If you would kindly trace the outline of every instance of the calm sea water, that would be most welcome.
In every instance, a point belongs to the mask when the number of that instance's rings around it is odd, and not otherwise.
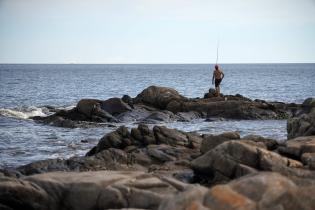
[[[0,167],[10,167],[25,164],[36,160],[59,157],[64,158],[76,155],[81,155],[97,143],[97,139],[115,128],[71,129],[59,128],[35,123],[27,118],[31,116],[44,115],[46,110],[41,107],[48,105],[63,107],[73,106],[80,98],[91,98],[106,99],[112,97],[121,97],[124,93],[134,97],[145,88],[151,85],[165,86],[174,88],[187,97],[202,97],[211,85],[212,69],[213,65],[95,65],[12,65],[0,64]],[[253,99],[257,98],[272,101],[279,101],[300,103],[308,97],[315,97],[315,64],[227,64],[222,66],[225,76],[221,89],[224,94],[234,94],[238,93]],[[286,121],[229,121],[207,122],[198,120],[190,123],[170,123],[165,125],[188,131],[198,131],[202,133],[219,133],[225,131],[238,130],[243,135],[253,133],[282,140],[286,138]],[[88,139],[88,143],[81,143],[82,139]],[[135,126],[129,123],[129,127]]]

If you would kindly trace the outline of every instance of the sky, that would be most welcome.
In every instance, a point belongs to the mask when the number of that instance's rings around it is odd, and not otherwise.
[[[218,46],[218,63],[315,63],[315,0],[184,0],[19,0],[0,0],[0,63],[212,63],[216,62]]]

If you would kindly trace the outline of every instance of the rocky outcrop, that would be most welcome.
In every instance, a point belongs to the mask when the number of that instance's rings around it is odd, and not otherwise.
[[[234,95],[221,95],[221,97],[214,97],[209,93],[204,99],[196,98],[187,98],[181,95],[175,89],[164,87],[150,86],[144,90],[134,98],[125,95],[121,98],[111,98],[105,101],[94,99],[84,99],[80,100],[75,108],[71,110],[61,110],[50,116],[46,117],[34,117],[33,119],[37,121],[63,127],[88,127],[95,126],[106,123],[127,122],[153,123],[179,121],[187,121],[201,117],[206,118],[248,119],[285,119],[297,111],[301,105],[290,104],[286,104],[278,102],[268,102],[261,100],[252,100],[238,94]]]
[[[277,102],[268,102],[261,100],[257,100],[253,101],[238,94],[234,96],[232,95],[221,95],[221,97],[214,97],[210,88],[209,93],[204,99],[197,98],[195,99],[188,99],[182,96],[176,91],[170,88],[151,86],[141,93],[133,100],[135,104],[145,104],[160,109],[170,111],[174,113],[187,112],[196,112],[205,117],[219,117],[235,119],[283,119],[290,115],[292,110],[298,107],[298,105],[290,104],[291,105]]]
[[[112,98],[104,101],[93,99],[83,99],[78,102],[76,107],[70,110],[63,110],[59,111],[52,115],[47,117],[34,117],[33,119],[40,122],[46,123],[57,126],[64,127],[74,128],[75,127],[86,127],[99,126],[95,123],[108,123],[106,122],[114,123],[119,121],[115,117],[123,113],[131,110],[131,107],[120,99],[118,98]]]
[[[91,150],[87,154],[88,156],[93,155],[103,150],[111,148],[124,149],[129,146],[144,146],[152,144],[164,144],[172,146],[181,146],[189,148],[199,148],[202,138],[197,134],[187,133],[174,129],[170,129],[163,126],[154,126],[152,130],[149,129],[147,125],[141,124],[137,128],[133,128],[130,133],[127,128],[123,126],[117,129],[117,130],[106,135],[99,141],[98,145]]]
[[[193,188],[185,190],[167,200],[163,201],[159,208],[161,210],[184,210],[188,209],[219,210],[239,210],[243,209],[250,210],[260,210],[279,209],[294,210],[298,209],[303,210],[312,210],[315,205],[315,200],[313,195],[315,192],[315,181],[310,179],[291,179],[277,173],[263,172],[265,173],[255,173],[245,177],[236,180],[224,185],[217,185],[207,190],[203,188]]]
[[[202,138],[199,134],[183,132],[175,129],[171,129],[161,126],[155,126],[151,130],[147,125],[141,124],[136,128],[132,128],[130,132],[126,127],[123,126],[112,132],[107,134],[100,140],[98,144],[87,153],[85,157],[74,157],[67,159],[53,159],[34,162],[17,168],[17,172],[18,176],[57,171],[84,171],[111,170],[142,171],[170,175],[184,181],[190,182],[193,176],[192,170],[190,168],[190,162],[196,157],[200,155],[200,146]]]
[[[74,157],[67,159],[56,159],[39,161],[18,168],[14,170],[1,170],[0,175],[0,208],[5,209],[122,209],[126,208],[143,209],[276,209],[312,209],[315,202],[312,195],[315,191],[315,136],[295,138],[284,143],[279,143],[274,140],[252,135],[241,138],[238,132],[228,132],[217,135],[200,135],[196,133],[185,132],[160,126],[154,126],[151,130],[147,125],[141,124],[136,128],[128,129],[123,126],[112,132],[107,134],[83,157]],[[195,183],[205,185],[200,186]]]
[[[288,139],[289,139],[300,136],[308,136],[315,135],[315,98],[309,98],[304,101],[302,105],[303,109],[299,112],[298,112],[292,117],[288,119],[287,125]]]

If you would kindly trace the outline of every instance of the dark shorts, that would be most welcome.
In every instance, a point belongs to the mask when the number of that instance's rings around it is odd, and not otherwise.
[[[222,80],[223,79],[215,79],[215,87],[218,87],[220,84]]]

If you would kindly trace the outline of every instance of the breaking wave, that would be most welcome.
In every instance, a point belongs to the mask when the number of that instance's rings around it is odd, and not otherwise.
[[[49,115],[50,112],[48,108],[44,107],[36,107],[33,106],[29,107],[25,107],[9,109],[5,108],[0,108],[0,116],[10,117],[14,118],[23,119],[28,119],[32,117],[39,116],[43,117]]]

